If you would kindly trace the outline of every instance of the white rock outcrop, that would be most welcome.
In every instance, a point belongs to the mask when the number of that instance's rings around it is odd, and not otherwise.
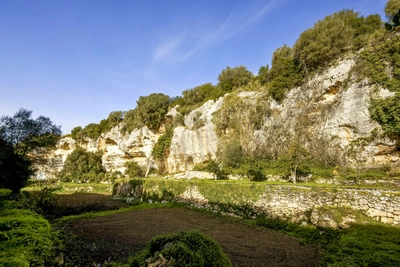
[[[62,158],[62,163],[64,163],[68,155],[78,146],[80,146],[88,151],[93,152],[103,151],[102,159],[103,165],[107,171],[119,171],[123,173],[125,169],[124,164],[129,161],[134,161],[139,163],[139,165],[146,166],[151,163],[151,157],[152,149],[161,134],[155,134],[146,127],[136,129],[130,133],[122,134],[118,125],[106,133],[101,135],[98,139],[94,140],[89,138],[85,138],[82,143],[78,144],[75,140],[69,137],[62,138],[57,145],[57,149],[54,151],[54,155]]]
[[[171,143],[169,156],[167,160],[168,166],[168,171],[171,173],[186,171],[191,170],[195,164],[206,161],[206,160],[215,159],[218,146],[218,138],[215,130],[215,126],[212,121],[214,112],[218,111],[222,107],[223,101],[223,97],[215,101],[210,100],[197,109],[192,111],[184,118],[185,126],[176,127],[174,130],[173,138]]]

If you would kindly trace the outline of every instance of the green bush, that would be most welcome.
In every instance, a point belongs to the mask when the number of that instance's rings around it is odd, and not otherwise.
[[[167,129],[167,131],[163,135],[158,138],[157,142],[154,146],[152,151],[152,155],[155,159],[162,160],[167,158],[169,154],[169,151],[173,135],[173,129]]]
[[[0,188],[0,202],[4,200],[6,200],[10,198],[12,194],[12,190],[4,188]]]
[[[231,168],[238,168],[241,164],[243,161],[244,157],[242,148],[240,144],[239,140],[234,139],[225,143],[219,154],[221,154],[219,156],[224,167]]]
[[[134,161],[130,162],[126,162],[124,166],[126,167],[124,174],[130,178],[139,177],[143,177],[145,176],[145,172],[143,170],[139,165],[137,162],[133,162]]]
[[[396,13],[397,14],[400,7],[400,0],[388,0],[386,4],[384,9],[386,17],[391,21],[393,21],[392,20]]]
[[[72,138],[78,141],[81,141],[83,137],[88,137],[92,139],[97,139],[101,134],[109,131],[115,126],[122,122],[123,115],[123,111],[114,111],[109,114],[109,115],[107,119],[105,119],[101,120],[99,124],[95,123],[91,123],[86,126],[82,130],[82,127],[78,126],[71,130],[71,138]]]
[[[172,106],[179,105],[178,111],[183,115],[187,114],[193,110],[199,107],[207,101],[210,100],[214,100],[224,95],[224,92],[219,89],[221,88],[214,86],[210,83],[205,84],[201,85],[191,89],[186,90],[182,92],[183,96],[177,99],[171,104]]]
[[[219,74],[218,79],[219,82],[218,85],[222,92],[227,93],[228,93],[244,85],[246,85],[251,81],[252,77],[252,73],[244,66],[239,66],[233,68],[227,67]]]
[[[153,263],[163,257],[173,265],[170,266],[183,267],[202,267],[211,266],[215,267],[232,266],[227,256],[223,252],[221,247],[217,243],[207,236],[197,231],[189,231],[171,235],[158,236],[152,239],[144,250],[129,260],[129,266],[136,267],[143,267],[148,266],[147,260]]]
[[[214,174],[216,180],[221,180],[228,179],[228,173],[223,169],[219,163],[213,160],[207,162],[204,167],[205,170]]]
[[[102,154],[100,153],[87,152],[87,151],[81,148],[77,148],[68,156],[63,167],[63,168],[59,174],[62,180],[68,182],[72,181],[77,182],[99,182],[103,179],[105,175],[105,171],[102,165]]]
[[[248,169],[246,174],[250,181],[256,181],[258,182],[266,180],[266,176],[264,172],[261,167],[257,164],[255,163],[251,163],[249,169]]]
[[[400,92],[400,37],[399,35],[391,37],[387,35],[381,35],[376,37],[375,43],[378,44],[366,48],[366,49],[361,52],[357,63],[359,67],[357,69],[360,74],[370,79],[374,83],[393,92]]]
[[[27,184],[29,177],[34,174],[34,173],[31,167],[32,163],[27,157],[24,157],[16,153],[12,145],[6,142],[0,137],[0,188],[7,188],[11,190],[16,193]]]
[[[395,93],[395,95],[384,99],[380,98],[373,98],[369,109],[371,118],[378,122],[382,127],[386,134],[391,135],[399,136],[400,132],[400,49],[400,36],[389,37],[383,36],[377,40],[379,45],[369,47],[361,52],[358,62],[358,72],[362,75],[369,78],[372,82]]]

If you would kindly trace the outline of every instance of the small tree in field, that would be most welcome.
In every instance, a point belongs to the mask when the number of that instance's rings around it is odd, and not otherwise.
[[[360,176],[361,172],[365,165],[367,159],[363,153],[364,149],[367,144],[367,141],[362,138],[358,138],[360,139],[355,140],[351,143],[349,148],[347,152],[347,155],[352,162],[356,170],[356,174],[355,183],[358,184],[360,183]]]
[[[123,165],[126,167],[124,174],[130,178],[139,177],[143,177],[145,176],[145,172],[143,170],[139,165],[137,162],[127,162]]]
[[[292,140],[294,141],[291,141],[288,148],[287,153],[284,157],[284,160],[289,163],[288,164],[290,167],[290,173],[291,179],[294,184],[296,184],[297,180],[297,173],[299,165],[304,162],[309,158],[309,154],[307,149],[297,140]]]
[[[213,173],[215,178],[215,180],[221,180],[229,178],[227,176],[228,174],[221,168],[221,164],[220,164],[214,160],[212,160],[207,163],[206,168],[207,171]]]

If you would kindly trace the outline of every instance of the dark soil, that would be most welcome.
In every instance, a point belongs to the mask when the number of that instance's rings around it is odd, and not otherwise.
[[[318,261],[318,251],[314,247],[300,244],[296,239],[262,227],[252,226],[236,220],[207,213],[181,208],[156,208],[152,209],[122,212],[102,217],[79,219],[72,221],[66,226],[66,230],[76,236],[76,240],[72,238],[67,246],[71,258],[76,257],[80,253],[80,261],[78,266],[93,266],[93,263],[103,263],[109,260],[120,260],[141,250],[152,237],[162,234],[167,234],[196,229],[211,237],[220,244],[235,266],[316,266]]]
[[[64,194],[56,195],[51,207],[48,208],[45,212],[48,218],[58,218],[64,216],[81,214],[87,212],[94,212],[108,210],[114,210],[122,208],[129,207],[129,205],[118,200],[113,200],[110,194],[84,193],[75,193],[73,194]]]

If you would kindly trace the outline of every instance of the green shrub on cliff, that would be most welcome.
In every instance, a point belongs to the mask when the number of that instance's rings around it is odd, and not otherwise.
[[[371,102],[370,109],[371,118],[378,122],[386,133],[390,135],[400,135],[400,36],[391,36],[389,34],[378,36],[375,42],[379,44],[368,47],[360,53],[359,59],[357,63],[359,67],[355,70],[360,74],[370,79],[370,81],[383,88],[385,88],[396,94],[394,96],[385,98],[373,98]]]
[[[212,83],[207,83],[202,85],[195,87],[191,89],[185,90],[182,93],[183,96],[176,99],[172,102],[171,106],[179,105],[178,111],[183,115],[185,115],[189,113],[193,110],[199,107],[203,104],[209,100],[215,100],[224,95],[224,92],[220,90],[220,88],[211,84]]]

